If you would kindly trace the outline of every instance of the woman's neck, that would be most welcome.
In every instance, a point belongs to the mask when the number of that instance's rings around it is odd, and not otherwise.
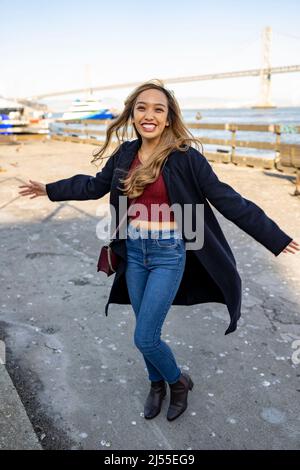
[[[139,155],[141,156],[142,160],[147,161],[157,146],[158,142],[150,143],[146,142],[142,142],[142,144],[139,150]]]

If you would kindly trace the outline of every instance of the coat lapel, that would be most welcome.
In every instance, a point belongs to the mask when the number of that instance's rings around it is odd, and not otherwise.
[[[136,140],[130,142],[124,153],[124,158],[120,160],[119,168],[121,168],[125,170],[129,170],[130,167],[140,147],[140,142],[137,138]]]

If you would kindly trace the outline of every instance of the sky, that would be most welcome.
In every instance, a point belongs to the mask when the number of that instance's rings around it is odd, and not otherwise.
[[[300,64],[300,34],[299,30],[300,0],[222,0],[212,0],[204,2],[200,0],[154,0],[148,1],[138,0],[88,0],[82,1],[50,0],[0,1],[0,54],[1,60],[0,95],[7,97],[28,97],[47,92],[133,81],[144,81],[154,78],[172,77],[259,68],[262,63],[262,30],[269,25],[272,29],[271,65],[275,66]],[[255,104],[259,98],[260,86],[259,77],[238,78],[169,85],[182,105],[201,104],[225,106]],[[300,72],[272,75],[272,101],[279,106],[300,106]],[[130,88],[98,93],[94,96],[124,101]]]

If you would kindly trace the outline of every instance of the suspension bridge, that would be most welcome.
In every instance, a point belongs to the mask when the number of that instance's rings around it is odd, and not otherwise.
[[[266,108],[275,107],[271,98],[271,77],[276,74],[283,74],[300,72],[300,65],[287,65],[272,67],[271,63],[272,27],[265,27],[262,32],[262,64],[260,68],[227,72],[211,73],[196,75],[176,77],[166,77],[161,79],[165,84],[178,83],[183,83],[235,78],[240,77],[260,77],[260,96],[257,105],[252,106],[256,108]],[[17,100],[21,103],[34,107],[34,103],[44,99],[72,94],[78,94],[88,92],[91,94],[96,91],[101,91],[135,87],[141,84],[141,81],[135,81],[131,82],[126,82],[89,87],[71,89],[56,91],[52,91]],[[300,38],[293,36],[284,34],[282,35],[292,37],[300,40]]]

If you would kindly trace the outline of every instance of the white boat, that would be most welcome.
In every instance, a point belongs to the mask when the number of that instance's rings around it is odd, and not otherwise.
[[[80,120],[91,119],[100,120],[113,119],[119,115],[118,111],[114,108],[108,107],[104,108],[101,100],[91,99],[82,100],[77,98],[72,104],[69,110],[67,110],[59,120],[60,121]]]

